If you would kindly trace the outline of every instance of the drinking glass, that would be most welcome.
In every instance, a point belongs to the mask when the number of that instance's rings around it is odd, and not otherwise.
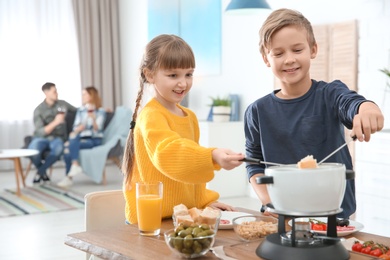
[[[66,108],[65,106],[58,106],[57,108],[57,112],[60,114],[65,114],[67,109]]]
[[[136,198],[137,210],[138,226],[140,235],[147,236],[155,236],[160,234],[161,223],[162,215],[162,208],[163,186],[163,182],[142,183],[138,182],[136,185]]]
[[[88,113],[90,113],[95,112],[95,108],[96,110],[95,105],[91,104],[88,104],[86,105]]]

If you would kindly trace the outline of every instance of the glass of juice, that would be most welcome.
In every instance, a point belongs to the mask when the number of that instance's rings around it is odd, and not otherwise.
[[[138,226],[140,234],[146,236],[155,236],[160,234],[161,223],[162,215],[162,208],[163,186],[163,182],[141,183],[137,182],[136,185],[136,200],[137,210]]]

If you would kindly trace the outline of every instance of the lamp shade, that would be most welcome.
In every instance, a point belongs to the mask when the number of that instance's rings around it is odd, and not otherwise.
[[[262,9],[270,9],[270,7],[268,3],[264,0],[231,0],[225,11],[231,13],[250,13],[257,10]]]

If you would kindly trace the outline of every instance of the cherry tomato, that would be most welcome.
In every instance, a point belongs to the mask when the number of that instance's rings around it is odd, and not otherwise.
[[[390,260],[390,255],[384,254],[378,257],[381,259]]]
[[[316,224],[312,223],[312,225],[311,229],[313,230],[322,231],[326,231],[327,229],[327,228],[326,224]]]
[[[358,252],[362,252],[361,251],[363,247],[363,246],[359,241],[355,241],[355,242],[352,247],[352,251]]]
[[[383,253],[381,249],[377,248],[375,249],[374,249],[370,251],[370,255],[378,257],[382,255]]]
[[[371,250],[371,246],[366,246],[365,248],[364,246],[360,252],[366,254],[370,254]]]
[[[390,251],[389,249],[386,253],[386,255],[389,255],[390,257]]]

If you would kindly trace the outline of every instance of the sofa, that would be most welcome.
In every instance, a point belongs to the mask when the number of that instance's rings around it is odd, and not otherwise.
[[[91,178],[95,183],[106,183],[105,172],[105,165],[108,160],[112,160],[119,168],[122,158],[125,144],[129,130],[131,118],[131,110],[122,106],[117,106],[114,112],[106,112],[106,119],[104,125],[104,133],[102,145],[89,149],[84,149],[80,150],[80,156],[79,160],[85,174]],[[65,120],[67,127],[68,136],[72,130],[76,112],[67,112]],[[26,136],[24,139],[24,146],[21,148],[27,148],[33,137],[34,136]],[[31,161],[24,172],[24,178],[26,178],[31,168]],[[45,158],[45,152],[43,156]]]

